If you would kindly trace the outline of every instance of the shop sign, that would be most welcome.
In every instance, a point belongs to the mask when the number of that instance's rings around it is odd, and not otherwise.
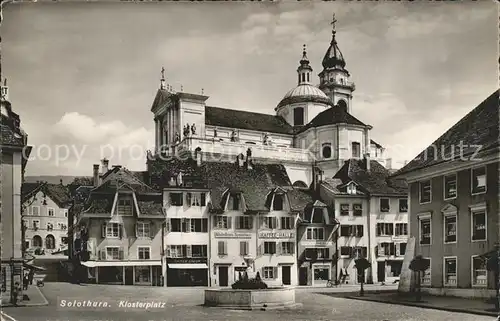
[[[168,264],[207,264],[207,259],[205,258],[166,258],[167,265]]]
[[[251,233],[232,232],[215,232],[214,235],[217,238],[235,238],[246,239],[251,238]]]
[[[291,239],[295,237],[295,233],[293,232],[263,232],[259,233],[259,238],[278,239]]]
[[[408,240],[408,236],[392,236],[392,241],[397,242],[407,242]]]

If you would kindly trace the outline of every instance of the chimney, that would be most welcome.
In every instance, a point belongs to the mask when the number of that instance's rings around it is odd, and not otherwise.
[[[105,158],[104,157],[101,161],[102,168],[101,169],[101,174],[103,175],[108,172],[109,160],[108,160]]]
[[[370,168],[371,166],[370,162],[371,162],[370,158],[370,154],[368,153],[366,153],[365,156],[365,164],[366,168],[365,168],[367,172],[370,172]]]
[[[99,164],[94,164],[93,167],[93,181],[94,187],[100,186],[99,185]]]
[[[392,170],[392,158],[387,158],[386,161],[386,169],[391,170]]]

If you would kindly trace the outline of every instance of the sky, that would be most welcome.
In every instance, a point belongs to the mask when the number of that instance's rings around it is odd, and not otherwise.
[[[498,11],[494,1],[460,2],[282,2],[273,3],[241,2],[181,2],[101,3],[89,2],[8,4],[4,10],[2,28],[2,77],[8,77],[9,97],[34,150],[25,175],[92,175],[92,165],[105,155],[112,164],[120,164],[132,170],[145,170],[145,151],[154,146],[154,121],[150,108],[159,86],[160,70],[165,67],[168,84],[179,90],[208,95],[207,105],[272,114],[286,92],[296,86],[296,72],[303,44],[307,44],[308,55],[315,74],[321,72],[321,61],[330,43],[332,13],[336,14],[337,40],[356,88],[353,94],[352,115],[372,126],[371,138],[385,147],[394,167],[400,167],[405,160],[410,160],[498,88]]]

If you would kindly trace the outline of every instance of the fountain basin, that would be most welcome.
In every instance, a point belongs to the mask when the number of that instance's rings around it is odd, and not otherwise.
[[[282,288],[254,289],[250,290],[230,289],[211,289],[205,290],[205,296],[204,305],[210,307],[217,307],[230,309],[247,310],[261,310],[276,309],[293,308],[298,306],[295,300],[295,288],[289,287],[281,287]]]

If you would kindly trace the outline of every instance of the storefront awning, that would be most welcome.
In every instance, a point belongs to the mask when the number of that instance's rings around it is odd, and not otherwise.
[[[152,261],[154,260],[150,261],[91,261],[81,262],[83,266],[90,267],[101,267],[122,266],[161,266],[161,261],[159,260]]]
[[[172,269],[208,269],[208,268],[207,264],[201,263],[192,263],[188,264],[168,264],[168,267]]]
[[[26,268],[31,269],[37,271],[45,271],[47,270],[43,267],[36,266],[28,263],[23,263],[23,266]]]

